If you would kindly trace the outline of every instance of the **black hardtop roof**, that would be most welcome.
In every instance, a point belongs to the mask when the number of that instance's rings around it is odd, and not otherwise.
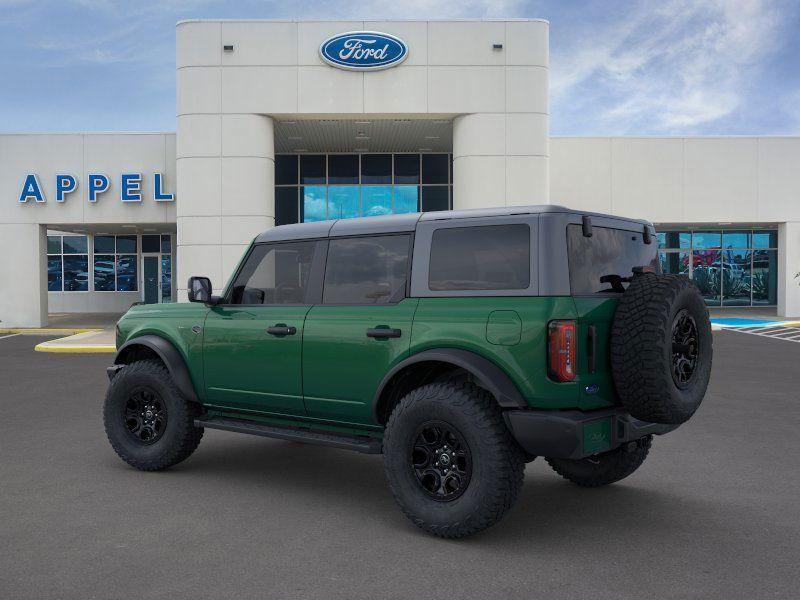
[[[277,226],[262,233],[256,237],[255,243],[259,243],[305,239],[388,233],[413,232],[420,221],[428,221],[467,219],[548,213],[566,213],[610,218],[650,225],[647,221],[624,218],[606,214],[575,210],[560,205],[549,204],[545,205],[513,206],[490,208],[440,211],[319,221]]]

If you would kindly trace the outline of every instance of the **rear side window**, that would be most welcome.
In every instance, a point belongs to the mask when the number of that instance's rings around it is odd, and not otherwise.
[[[356,238],[331,239],[329,246],[323,293],[323,304],[383,304],[398,301],[404,297],[407,277],[410,245],[410,235],[393,235]]]
[[[478,290],[514,290],[527,289],[530,285],[530,227],[526,224],[512,224],[438,229],[432,235],[429,275],[429,289],[433,291]]]
[[[248,305],[261,304],[303,304],[316,243],[312,241],[280,244],[265,244],[256,246],[248,257],[233,285],[231,303]]]
[[[627,286],[627,282],[621,280],[632,277],[634,267],[649,267],[658,273],[659,267],[655,240],[650,244],[644,244],[643,233],[593,226],[591,237],[584,237],[581,225],[573,224],[567,226],[568,253],[570,272],[571,294],[586,294],[622,292]]]

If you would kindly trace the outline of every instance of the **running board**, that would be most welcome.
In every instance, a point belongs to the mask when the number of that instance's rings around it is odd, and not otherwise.
[[[316,432],[300,429],[293,429],[274,426],[256,422],[222,417],[215,417],[211,418],[201,418],[194,421],[195,426],[256,435],[273,438],[351,450],[368,454],[379,454],[383,451],[381,441],[363,436],[347,436]]]

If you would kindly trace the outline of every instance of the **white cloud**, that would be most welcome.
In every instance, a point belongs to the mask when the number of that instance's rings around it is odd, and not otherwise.
[[[781,38],[778,34],[782,25],[781,12],[774,0],[709,0],[702,2],[671,0],[666,2],[645,2],[620,21],[607,24],[560,55],[554,52],[552,63],[552,90],[554,105],[563,106],[579,97],[583,103],[600,97],[605,108],[596,115],[608,128],[619,134],[645,130],[662,133],[683,132],[732,114],[747,95],[749,77],[758,64],[776,48]]]

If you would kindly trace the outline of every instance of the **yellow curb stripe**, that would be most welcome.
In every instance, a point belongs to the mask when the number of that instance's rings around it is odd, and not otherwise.
[[[35,345],[34,350],[39,352],[62,353],[115,353],[117,348],[113,345],[85,345],[81,346],[77,345],[51,345],[47,342]]]

